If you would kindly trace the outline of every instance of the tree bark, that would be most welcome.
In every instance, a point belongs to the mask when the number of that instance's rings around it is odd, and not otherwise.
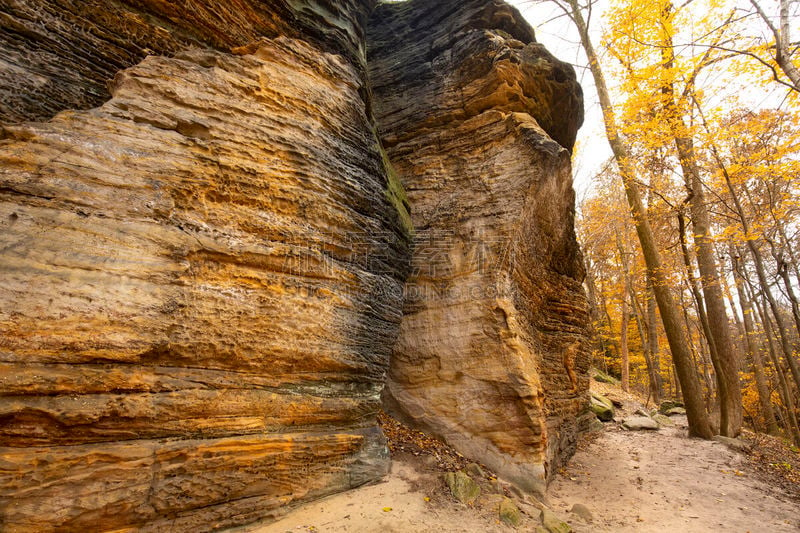
[[[673,8],[670,2],[661,13],[664,27],[662,53],[664,74],[662,90],[664,97],[664,105],[683,175],[690,193],[689,202],[693,227],[697,261],[707,317],[704,326],[712,360],[715,369],[720,408],[720,430],[722,435],[735,437],[740,433],[743,415],[741,391],[738,374],[739,370],[738,358],[731,341],[729,322],[720,285],[715,249],[710,232],[711,224],[705,201],[702,181],[692,138],[683,116],[684,108],[674,94],[674,51],[671,31]]]
[[[630,160],[630,150],[619,135],[616,119],[603,73],[596,53],[590,39],[587,26],[577,0],[567,0],[568,10],[564,8],[577,27],[595,83],[604,119],[607,138],[619,170],[647,267],[647,271],[652,280],[653,287],[664,327],[672,353],[674,365],[680,381],[689,425],[689,435],[710,439],[713,435],[707,412],[703,403],[700,387],[677,308],[674,302],[650,225],[647,219],[640,192]]]
[[[693,273],[694,269],[686,240],[686,227],[683,215],[680,211],[678,217],[680,247],[686,273],[687,281],[694,301],[701,326],[703,338],[705,338],[712,365],[714,368],[717,385],[717,387],[724,387],[724,383],[720,384],[720,370],[718,366],[719,359],[716,350],[716,345],[714,339],[711,334],[708,318],[705,309],[704,300]],[[707,367],[705,365],[706,357],[703,357],[704,364],[703,373],[707,383],[708,394],[713,394],[714,390]],[[707,397],[706,404],[710,407],[711,401]],[[688,327],[688,317],[687,319],[687,329]]]
[[[800,304],[798,303],[798,299],[794,291],[789,275],[787,263],[782,259],[778,259],[778,273],[784,282],[786,294],[791,303],[793,316],[798,333],[800,333]]]
[[[627,247],[623,245],[622,238],[618,230],[616,236],[617,247],[623,270],[624,282],[624,287],[621,302],[621,331],[620,335],[621,359],[621,382],[622,388],[625,392],[629,392],[630,384],[630,367],[628,337],[628,330],[630,314],[627,307],[627,299],[632,293],[632,285],[630,277],[630,272]],[[635,307],[635,302],[632,301],[632,307]]]
[[[779,27],[775,26],[763,10],[756,0],[749,0],[755,8],[760,18],[767,24],[775,39],[775,60],[778,65],[791,82],[794,90],[800,92],[800,70],[793,64],[789,47],[791,45],[789,15],[789,0],[780,0],[780,16]]]
[[[627,294],[623,292],[621,303],[621,315],[620,338],[621,374],[621,386],[624,392],[629,392],[630,387],[629,366],[628,328],[629,322],[629,314],[627,306]]]
[[[788,431],[796,445],[800,447],[800,426],[795,411],[795,406],[791,389],[785,375],[786,373],[782,367],[776,350],[773,345],[772,338],[774,338],[772,331],[772,325],[767,310],[767,306],[763,301],[763,296],[761,305],[757,304],[761,318],[762,327],[765,332],[769,348],[769,353],[773,363],[779,384],[779,391],[786,413],[786,418],[785,425]]]
[[[629,294],[632,304],[632,314],[637,326],[637,330],[642,346],[642,350],[645,360],[648,377],[648,386],[649,394],[653,399],[657,406],[660,402],[660,392],[657,385],[658,379],[655,373],[655,369],[650,349],[649,339],[646,332],[646,325],[643,318],[644,312],[633,288],[633,284],[629,284]]]
[[[769,391],[766,380],[763,361],[761,354],[764,347],[759,345],[753,323],[753,312],[752,305],[745,290],[744,272],[739,260],[738,252],[731,246],[731,258],[736,284],[740,307],[742,311],[745,343],[747,353],[753,362],[753,368],[762,416],[768,434],[774,435],[778,434],[778,426],[775,418]]]
[[[734,187],[726,166],[712,142],[709,147],[723,176],[734,206],[735,211],[745,235],[745,242],[752,259],[760,286],[775,319],[782,351],[787,361],[793,380],[800,391],[800,369],[794,358],[793,351],[786,324],[769,284],[761,255],[752,236],[749,223],[738,195]]]
[[[663,380],[661,374],[660,355],[659,351],[658,332],[658,327],[656,311],[656,304],[650,281],[648,277],[646,290],[647,300],[646,304],[647,312],[647,332],[650,356],[651,356],[654,376],[654,399],[659,398],[655,403],[659,403],[663,394]]]

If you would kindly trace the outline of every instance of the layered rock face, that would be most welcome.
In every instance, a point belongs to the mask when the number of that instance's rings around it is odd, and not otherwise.
[[[369,0],[198,0],[175,2],[151,0],[6,0],[0,3],[0,49],[4,53],[0,65],[0,121],[44,120],[65,109],[85,109],[100,105],[110,97],[108,84],[120,70],[137,64],[148,55],[172,55],[191,47],[210,48],[225,51],[248,44],[263,37],[272,38],[286,36],[313,42],[323,50],[345,56],[358,70],[363,70],[363,23],[374,2]]]
[[[319,18],[297,1],[290,33],[225,51],[267,30],[244,24],[251,13],[260,12],[279,29],[288,25],[267,2],[200,2],[217,18],[178,24],[173,2],[116,2],[105,15],[106,2],[6,2],[3,32],[30,24],[48,35],[22,31],[5,58],[19,52],[17,64],[3,70],[4,125],[0,139],[0,529],[4,531],[213,530],[262,518],[282,507],[381,478],[389,463],[384,440],[375,420],[389,355],[401,317],[402,286],[409,258],[407,218],[397,184],[391,182],[367,109],[363,61],[357,60],[368,3],[318,3]],[[143,47],[176,53],[171,57],[151,56],[114,76],[110,100],[94,110],[61,112],[50,121],[10,125],[14,119],[41,119],[61,109],[96,102],[92,89],[113,69],[139,60],[134,53],[115,62],[119,51]],[[60,14],[62,26],[8,17],[9,11]],[[104,49],[96,40],[114,37],[121,49]],[[69,25],[69,14],[80,13],[87,29]],[[41,94],[24,88],[43,79]],[[63,45],[45,58],[48,42]],[[18,52],[41,38],[46,45]],[[71,47],[63,65],[56,56]],[[63,89],[62,99],[48,99]]]
[[[399,340],[393,352],[384,398],[389,411],[436,434],[468,456],[481,461],[526,490],[543,492],[547,478],[574,448],[580,415],[586,410],[587,318],[581,261],[573,230],[574,193],[571,186],[570,153],[582,116],[582,94],[571,67],[554,59],[534,38],[533,33],[516,10],[499,1],[412,1],[378,6],[371,19],[368,34],[370,70],[376,116],[383,144],[407,192],[416,231],[412,264]]]
[[[585,303],[580,289],[581,267],[573,233],[569,154],[582,115],[580,92],[571,70],[544,51],[517,12],[499,1],[414,1],[378,6],[365,33],[372,0],[253,0],[166,2],[159,0],[12,0],[0,4],[0,429],[0,529],[5,531],[216,530],[270,516],[289,506],[377,479],[387,471],[388,453],[375,419],[388,369],[387,406],[526,488],[535,490],[574,444],[577,417],[585,401]]]

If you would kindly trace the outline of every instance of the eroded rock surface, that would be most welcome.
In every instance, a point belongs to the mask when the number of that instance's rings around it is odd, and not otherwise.
[[[408,267],[408,230],[397,185],[391,183],[366,110],[364,68],[338,49],[324,47],[324,39],[281,36],[227,52],[197,47],[169,57],[152,56],[115,76],[109,102],[93,110],[61,112],[48,122],[4,126],[0,143],[0,528],[4,531],[100,531],[133,528],[146,531],[207,531],[252,521],[292,504],[378,479],[387,471],[388,452],[375,420],[388,359],[401,316],[402,283]],[[75,102],[69,94],[51,109],[46,94],[30,96],[43,105],[26,108],[2,99],[29,119]],[[104,2],[13,2],[10,6],[69,6],[90,18]],[[242,14],[237,8],[265,9],[263,2],[218,3],[220,17]],[[188,21],[198,31],[228,36],[224,27],[210,28]],[[75,76],[80,83],[94,84],[91,65]],[[181,35],[173,26],[153,26],[150,33]],[[92,21],[112,35],[118,28],[99,18]],[[135,2],[169,10],[179,3]],[[352,17],[366,16],[361,5]]]
[[[394,355],[386,396],[398,412],[525,488],[535,490],[574,444],[577,416],[585,406],[585,304],[580,287],[582,273],[573,230],[569,154],[582,113],[580,92],[571,70],[544,51],[515,10],[498,1],[419,1],[382,5],[374,12],[368,55],[364,31],[372,0],[252,0],[172,2],[157,0],[14,0],[0,3],[0,413],[0,529],[15,531],[206,531],[252,522],[300,502],[381,478],[389,461],[375,418],[392,350]],[[415,231],[413,278],[402,296]],[[412,191],[406,198],[397,175]]]
[[[363,55],[363,23],[375,0],[194,0],[190,1],[133,0],[5,0],[0,3],[0,121],[46,120],[63,109],[87,109],[101,104],[109,98],[109,84],[119,70],[138,64],[146,55],[173,55],[188,48],[209,47],[226,52],[264,37],[290,36],[314,43],[324,50],[343,55],[360,69]]]
[[[532,31],[516,10],[498,1],[414,1],[378,5],[368,29],[368,60],[375,99],[375,112],[383,144],[407,191],[416,230],[413,259],[399,341],[394,350],[384,397],[391,412],[442,437],[466,456],[479,460],[526,490],[543,491],[546,479],[574,448],[580,417],[587,407],[587,308],[581,285],[583,271],[573,231],[574,194],[571,186],[570,153],[582,116],[582,94],[571,67],[554,59],[534,38]]]

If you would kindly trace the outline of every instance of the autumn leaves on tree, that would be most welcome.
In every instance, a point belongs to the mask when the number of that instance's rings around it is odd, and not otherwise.
[[[613,157],[596,177],[593,192],[580,206],[579,231],[586,258],[588,292],[597,334],[595,364],[620,376],[624,387],[638,388],[657,402],[663,396],[683,396],[692,435],[708,438],[716,433],[736,437],[745,423],[772,434],[783,433],[800,445],[798,347],[800,343],[800,270],[797,249],[800,181],[800,93],[797,76],[800,53],[789,32],[800,18],[800,5],[786,1],[739,3],[721,0],[647,1],[613,0],[604,13],[604,35],[596,44],[589,26],[594,5],[571,0],[552,0],[577,29],[596,88]]]

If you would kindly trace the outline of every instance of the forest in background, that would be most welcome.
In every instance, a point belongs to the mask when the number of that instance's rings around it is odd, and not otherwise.
[[[620,378],[624,388],[637,390],[657,403],[666,397],[685,399],[691,434],[708,438],[715,433],[736,437],[743,425],[800,443],[800,226],[800,83],[797,34],[800,3],[786,0],[737,2],[712,0],[646,1],[616,0],[602,7],[602,37],[598,40],[592,27],[596,4],[567,0],[552,0],[580,37],[603,114],[606,135],[614,155],[593,179],[593,187],[578,206],[577,231],[585,257],[587,289],[595,333],[594,366]]]

